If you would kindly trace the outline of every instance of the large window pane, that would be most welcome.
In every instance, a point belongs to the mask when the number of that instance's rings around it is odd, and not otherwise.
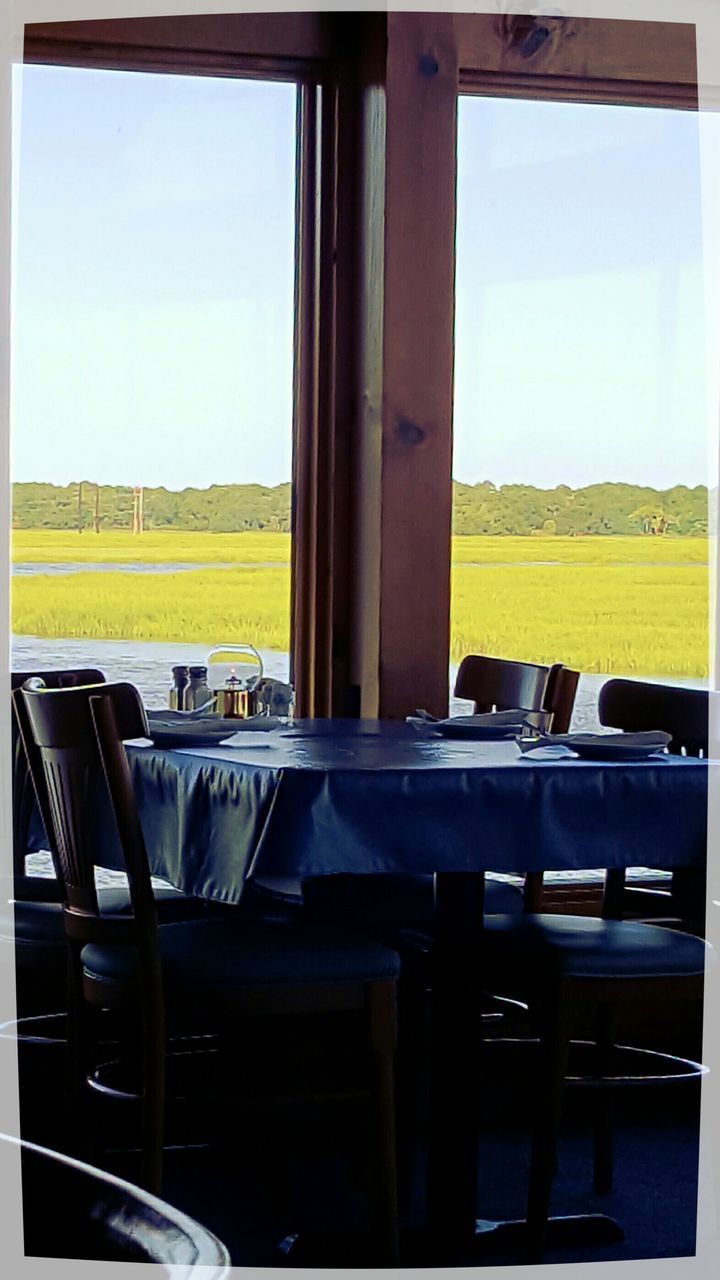
[[[545,663],[560,661],[583,671],[575,724],[594,725],[598,687],[609,673],[704,684],[707,673],[707,453],[705,429],[698,116],[674,110],[464,97],[459,106],[455,442],[454,446],[455,520],[452,619],[452,662],[473,651]]]
[[[294,84],[33,66],[18,69],[15,90],[17,162],[13,327],[12,457],[14,488],[13,664],[15,668],[90,664],[137,682],[151,706],[164,703],[172,663],[200,661],[217,642],[250,642],[263,652],[270,675],[288,675],[290,494],[292,410],[296,89]]]

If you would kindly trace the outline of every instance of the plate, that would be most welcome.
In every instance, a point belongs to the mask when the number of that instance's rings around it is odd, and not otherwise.
[[[156,747],[165,748],[215,745],[224,741],[233,734],[234,730],[224,727],[211,730],[199,730],[189,724],[186,729],[180,726],[166,729],[150,725],[150,737]]]
[[[221,718],[193,719],[181,713],[156,713],[148,712],[149,735],[154,744],[162,749],[177,746],[198,746],[215,745],[231,736],[237,729],[238,721],[234,719]]]
[[[662,752],[671,740],[671,735],[663,732],[657,732],[598,735],[591,734],[559,736],[550,741],[566,746],[582,759],[601,761],[605,760],[640,761]]]
[[[431,726],[437,733],[446,738],[483,741],[518,738],[522,732],[522,723],[504,723],[499,725],[462,723],[459,718],[445,722],[439,722]]]

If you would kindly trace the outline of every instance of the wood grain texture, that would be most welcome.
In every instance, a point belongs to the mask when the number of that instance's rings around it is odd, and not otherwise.
[[[27,24],[25,28],[25,61],[45,60],[45,55],[52,55],[50,61],[63,60],[63,49],[69,55],[94,52],[105,58],[165,56],[189,60],[193,54],[216,60],[241,56],[266,59],[291,58],[318,60],[328,56],[331,48],[331,33],[324,14],[288,12],[176,16]]]
[[[550,78],[565,77],[588,82],[624,82],[684,86],[695,90],[697,79],[695,26],[691,23],[672,23],[583,18],[456,14],[453,21],[462,76],[466,71]]]
[[[448,701],[452,428],[454,347],[454,273],[457,65],[452,18],[443,14],[390,14],[388,20],[383,345],[379,704],[381,716],[404,717],[420,703],[438,715],[446,713]]]

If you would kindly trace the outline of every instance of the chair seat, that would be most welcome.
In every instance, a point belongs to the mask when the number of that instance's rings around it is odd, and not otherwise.
[[[549,973],[571,978],[630,979],[692,976],[703,974],[710,949],[702,939],[674,930],[654,925],[567,915],[538,914],[519,917],[500,915],[487,917],[483,934],[483,951],[490,963],[526,977],[537,973],[541,979]]]
[[[163,925],[158,929],[166,999],[168,1003],[201,1001],[203,1006],[219,1002],[227,1007],[238,989],[277,985],[285,986],[335,984],[389,980],[398,978],[400,958],[391,950],[375,942],[341,932],[291,920],[259,922],[218,919],[214,920]],[[132,985],[137,981],[138,954],[135,948],[89,944],[81,951],[85,975],[98,982]]]
[[[341,924],[356,928],[391,945],[396,945],[407,934],[432,935],[434,920],[434,876],[427,874],[403,875],[335,875],[310,879],[303,884],[304,901],[313,916],[334,924]],[[513,884],[486,879],[485,890],[485,913],[521,914],[523,909],[522,889]]]
[[[14,900],[14,936],[17,944],[55,946],[62,949],[65,939],[62,905],[57,902]],[[167,923],[194,918],[204,909],[201,900],[190,898],[170,886],[158,886],[154,892],[160,920]],[[125,886],[99,888],[98,901],[102,912],[111,915],[122,914],[130,910],[129,892]],[[8,911],[6,920],[0,915],[0,936],[11,937],[11,919]]]

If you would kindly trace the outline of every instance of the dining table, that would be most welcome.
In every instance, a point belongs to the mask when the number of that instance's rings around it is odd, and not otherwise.
[[[477,1010],[485,873],[567,872],[622,867],[702,867],[706,863],[708,760],[656,753],[641,759],[578,759],[566,747],[523,751],[516,740],[447,739],[438,727],[395,721],[299,720],[264,733],[241,727],[228,744],[159,747],[146,743],[128,744],[128,753],[152,870],[188,894],[226,903],[239,903],[253,880],[296,886],[308,878],[338,874],[433,874],[435,895],[428,1199],[429,1248],[423,1256],[447,1263],[467,1257],[472,1241],[486,1238],[495,1224],[477,1220],[476,1189],[478,1149],[477,1083],[481,1049]],[[591,1214],[598,1238],[612,1238],[614,1222]],[[579,1219],[565,1220],[570,1236],[577,1238]]]

